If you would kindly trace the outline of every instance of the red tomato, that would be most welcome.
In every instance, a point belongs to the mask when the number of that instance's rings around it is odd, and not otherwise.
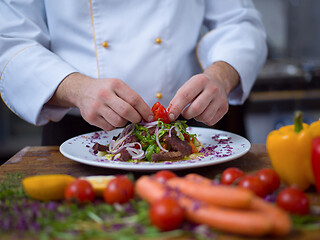
[[[154,120],[157,121],[159,119],[165,123],[170,123],[170,120],[169,119],[167,110],[158,102],[157,102],[153,105],[152,109],[154,116]]]
[[[226,185],[230,185],[234,183],[237,179],[239,179],[244,176],[244,172],[238,168],[234,167],[230,167],[230,168],[225,169],[222,174],[221,179],[221,183]]]
[[[177,175],[171,171],[165,170],[160,170],[162,171],[158,171],[154,176],[154,178],[158,181],[163,183],[172,178],[177,177]]]
[[[309,200],[305,194],[300,190],[296,188],[292,187],[288,187],[279,192],[279,193],[276,200],[278,206],[291,213],[294,214],[304,215],[309,213]]]
[[[158,108],[159,108],[160,104],[161,103],[157,102],[153,105],[152,110],[152,112],[155,113]]]
[[[280,184],[280,178],[278,174],[272,169],[266,168],[259,170],[257,173],[258,178],[263,182],[267,190],[267,194],[271,194],[272,193],[279,188]]]
[[[74,181],[66,188],[65,193],[65,199],[68,201],[75,201],[79,203],[91,202],[94,200],[95,196],[94,191],[92,186],[87,180],[81,179],[77,179]]]
[[[244,188],[250,189],[252,191],[258,196],[263,198],[264,197],[267,195],[267,191],[263,183],[257,176],[253,175],[246,175],[239,181],[238,186]]]
[[[184,210],[179,204],[176,199],[170,197],[166,197],[164,198],[159,200],[152,204],[149,210],[149,216],[151,223],[159,229],[163,231],[168,231],[176,229],[179,227],[184,219]]]
[[[128,177],[124,176],[120,175],[122,176],[118,176],[111,180],[110,181],[107,185],[106,189],[104,190],[103,195],[105,202],[110,203],[108,204],[118,203],[122,204],[127,202],[134,197],[134,186],[132,182]]]
[[[183,135],[185,139],[186,142],[190,142],[190,136],[188,134],[184,133]]]

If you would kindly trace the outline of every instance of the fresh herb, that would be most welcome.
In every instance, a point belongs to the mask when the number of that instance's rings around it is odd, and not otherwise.
[[[71,239],[75,240],[98,239],[121,239],[128,240],[161,238],[188,237],[192,236],[196,239],[206,240],[211,239],[215,234],[212,230],[191,224],[186,222],[181,229],[167,232],[161,232],[150,224],[148,214],[149,205],[144,201],[138,198],[133,199],[128,203],[123,205],[117,204],[111,205],[107,204],[101,199],[97,199],[94,203],[90,203],[83,205],[70,204],[63,201],[54,201],[42,202],[29,198],[24,192],[21,182],[22,174],[7,174],[2,180],[0,186],[0,237],[13,235],[27,236],[31,239],[49,240],[50,239],[62,239],[66,240]]]
[[[24,176],[20,173],[8,173],[7,175],[0,180],[0,200],[7,199],[10,197],[19,198],[24,197],[26,196],[24,192],[21,184],[21,180],[23,177]]]
[[[302,216],[298,215],[292,215],[291,217],[294,229],[299,230],[319,230],[320,228],[320,216],[318,215],[306,215]]]

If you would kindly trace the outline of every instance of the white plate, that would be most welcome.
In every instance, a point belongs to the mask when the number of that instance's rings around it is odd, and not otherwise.
[[[164,162],[155,163],[145,162],[141,162],[137,163],[116,161],[108,160],[102,157],[99,157],[93,153],[92,146],[97,142],[105,145],[109,143],[113,136],[117,136],[123,129],[118,129],[108,132],[102,131],[85,134],[70,139],[64,142],[60,147],[60,151],[65,157],[84,164],[101,167],[128,170],[145,171],[149,171],[165,169],[183,169],[199,167],[218,164],[236,159],[242,156],[250,150],[251,144],[247,139],[235,134],[223,131],[207,128],[189,127],[188,132],[197,134],[198,140],[203,144],[205,152],[205,156],[199,157],[193,159],[187,160]]]

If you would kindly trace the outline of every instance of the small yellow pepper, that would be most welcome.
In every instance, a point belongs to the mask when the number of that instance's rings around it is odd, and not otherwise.
[[[285,184],[290,185],[294,185],[303,190],[307,189],[310,185],[315,183],[311,161],[311,148],[312,139],[320,135],[320,120],[315,122],[310,125],[302,123],[302,112],[297,112],[295,116],[295,121],[294,125],[285,126],[277,130],[270,132],[267,138],[266,144],[268,153],[273,167]]]

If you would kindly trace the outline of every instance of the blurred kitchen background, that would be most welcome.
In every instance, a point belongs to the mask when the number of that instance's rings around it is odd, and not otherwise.
[[[309,123],[319,119],[320,115],[320,16],[319,12],[320,6],[320,0],[253,0],[262,17],[268,36],[268,44],[269,52],[268,59],[257,80],[249,99],[243,106],[231,107],[227,117],[223,122],[225,129],[246,137],[251,143],[265,143],[267,134],[272,130],[288,124],[292,124],[293,112],[298,109],[304,111],[304,121]],[[41,129],[25,122],[13,114],[1,100],[0,107],[0,162],[6,160],[25,146],[40,145]]]

